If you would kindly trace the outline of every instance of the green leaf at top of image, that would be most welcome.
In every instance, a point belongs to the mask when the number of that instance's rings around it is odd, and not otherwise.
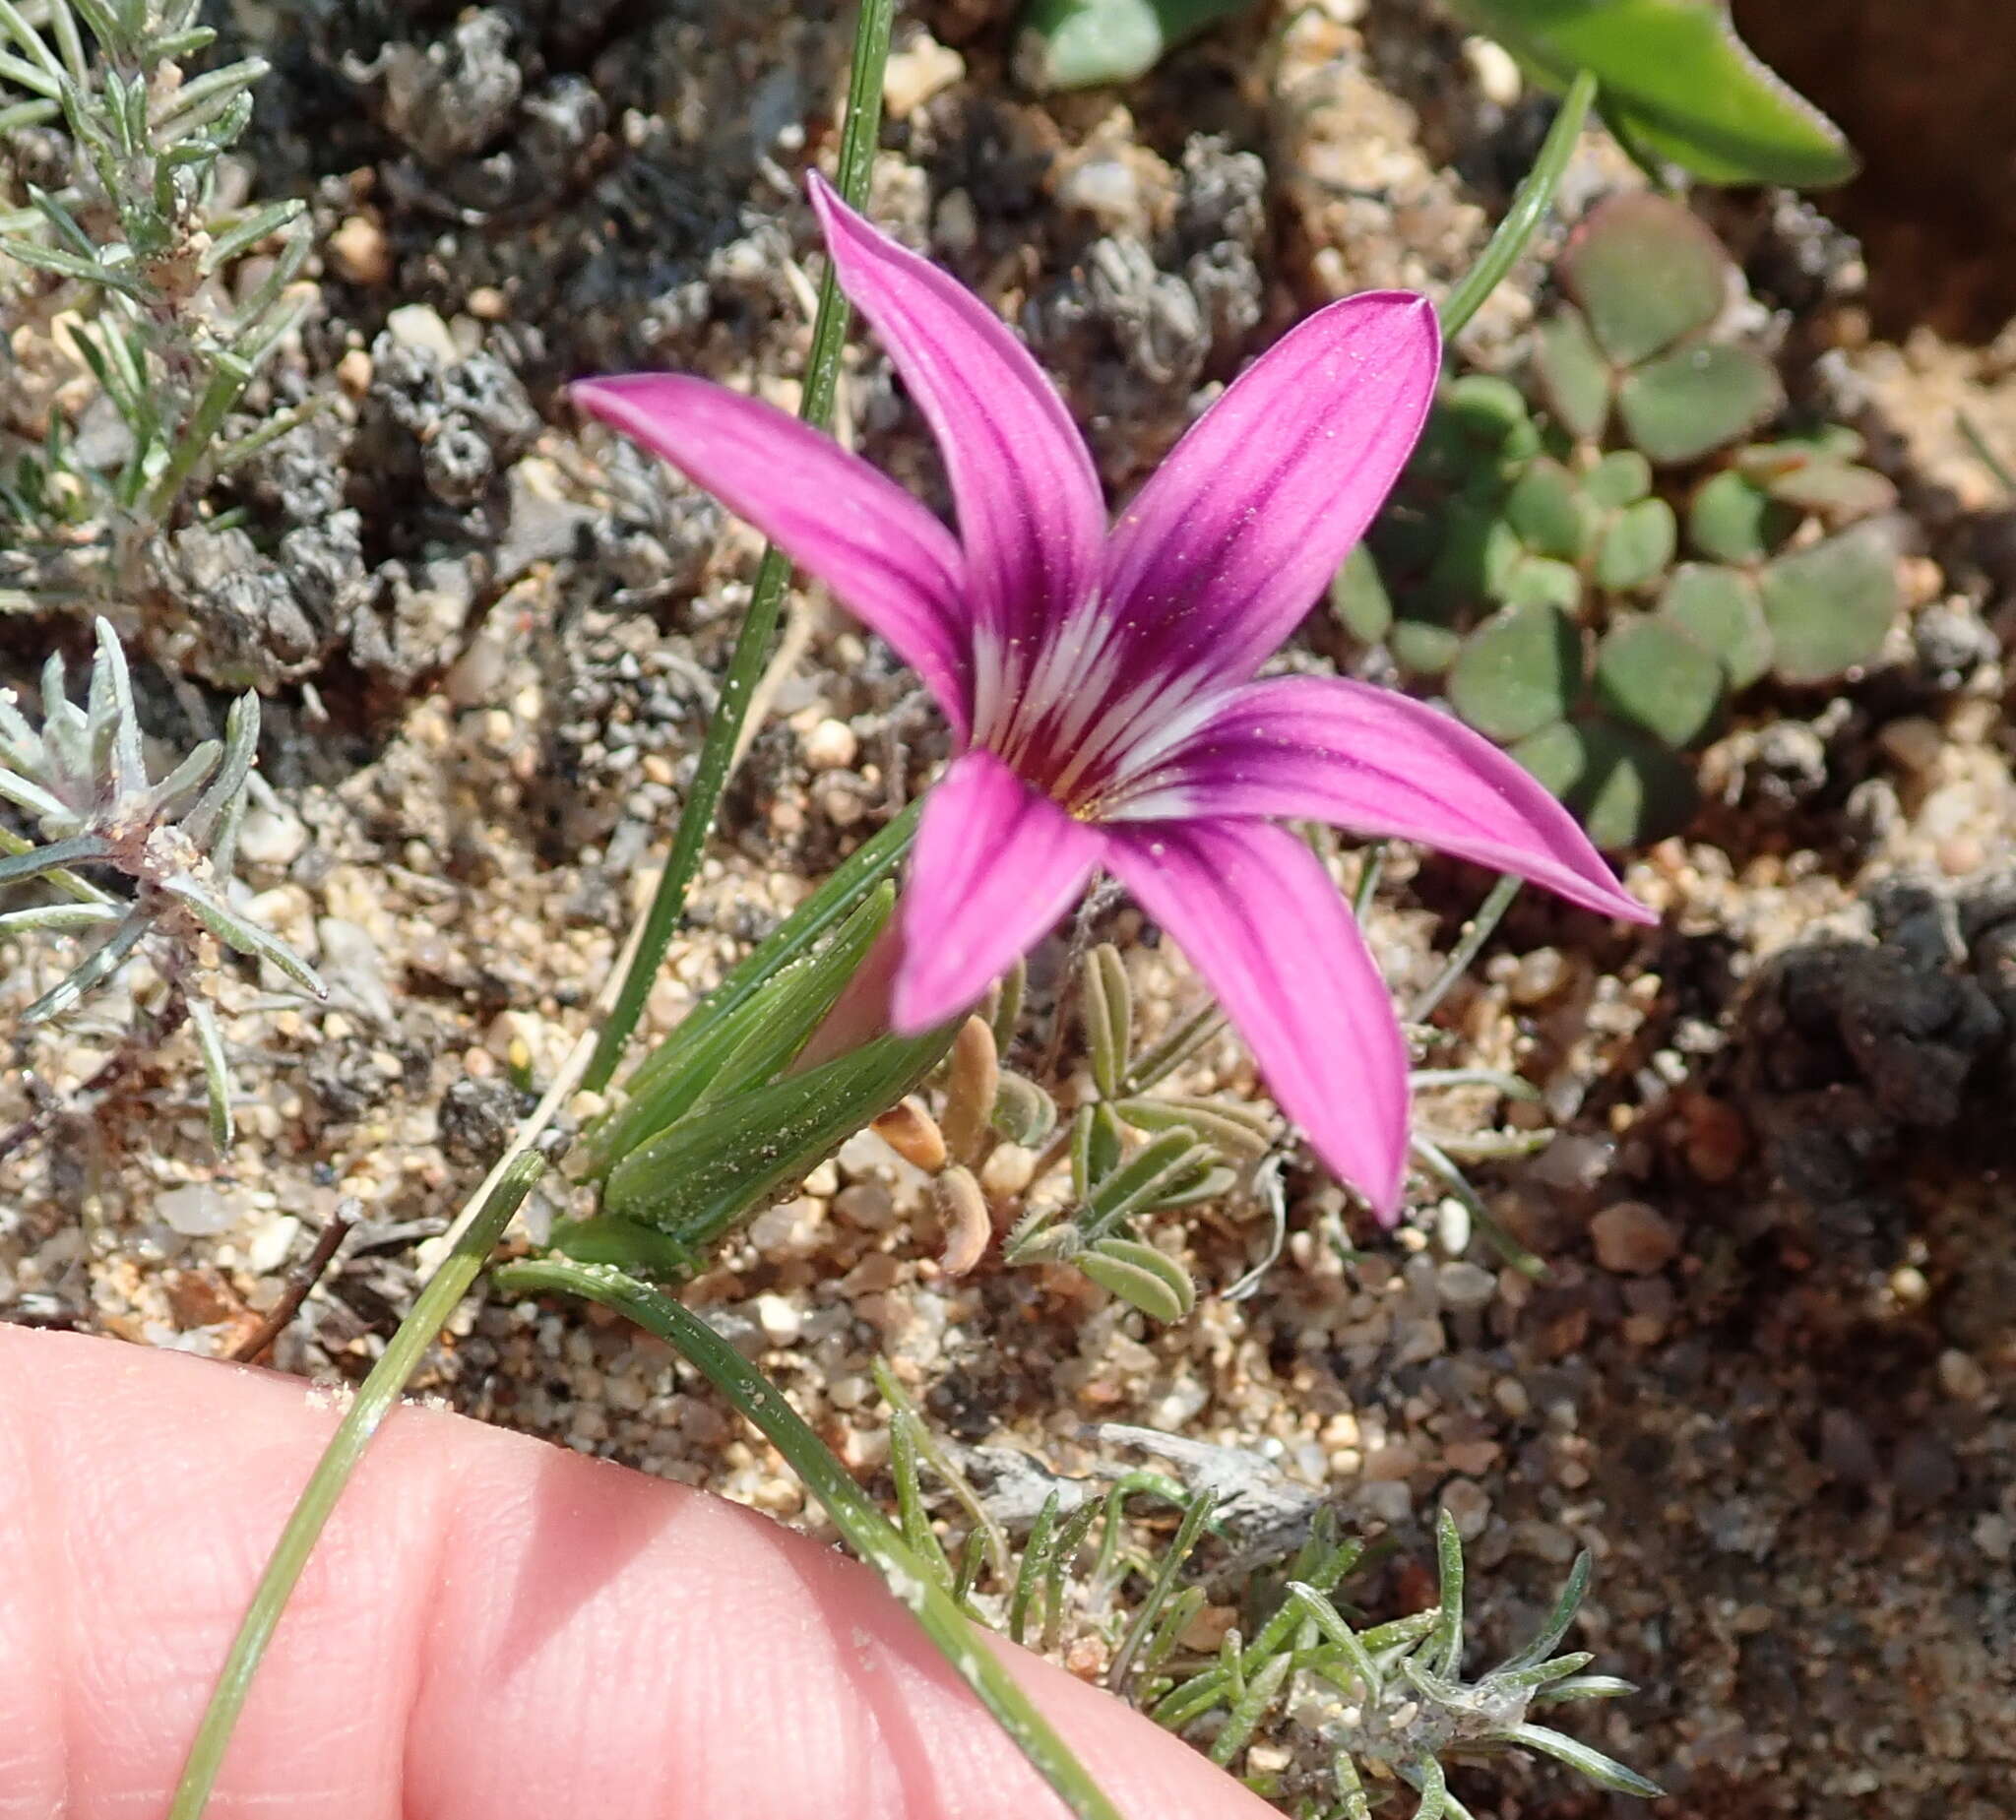
[[[1250,8],[1254,0],[1032,0],[1024,14],[1016,57],[1017,73],[1037,92],[1077,89],[1131,81],[1145,74],[1170,48],[1219,21]]]
[[[1644,149],[1714,184],[1775,183],[1811,188],[1846,182],[1858,166],[1842,131],[1759,60],[1733,31],[1726,0],[1451,0],[1455,11],[1477,29],[1501,41],[1544,86],[1559,90],[1584,68],[1598,79],[1604,114]]]

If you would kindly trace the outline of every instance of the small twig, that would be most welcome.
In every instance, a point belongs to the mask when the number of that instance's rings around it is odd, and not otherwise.
[[[252,1334],[228,1355],[232,1363],[258,1363],[297,1314],[304,1301],[326,1272],[342,1244],[361,1217],[361,1204],[353,1198],[345,1198],[331,1216],[307,1258],[289,1276],[281,1299]]]

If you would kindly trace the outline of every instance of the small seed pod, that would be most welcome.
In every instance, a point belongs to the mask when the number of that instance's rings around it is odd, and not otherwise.
[[[934,1174],[945,1166],[947,1160],[947,1146],[939,1125],[914,1098],[906,1098],[874,1120],[871,1128],[906,1161],[928,1173]]]
[[[949,1065],[947,1095],[941,1124],[947,1153],[957,1161],[970,1165],[977,1161],[986,1137],[999,1084],[1000,1076],[994,1034],[984,1019],[970,1016],[955,1039]]]
[[[1186,1318],[1196,1304],[1196,1287],[1182,1266],[1153,1246],[1139,1240],[1113,1236],[1102,1240],[1074,1261],[1086,1277],[1160,1322],[1170,1323]]]
[[[992,1224],[985,1198],[971,1170],[956,1164],[939,1174],[933,1185],[933,1197],[944,1228],[945,1250],[939,1262],[942,1273],[949,1278],[964,1277],[981,1260],[992,1234]]]
[[[992,1113],[993,1128],[1012,1143],[1031,1148],[1042,1146],[1054,1130],[1059,1118],[1055,1102],[1047,1093],[1035,1082],[1020,1074],[1004,1071],[1000,1077]]]

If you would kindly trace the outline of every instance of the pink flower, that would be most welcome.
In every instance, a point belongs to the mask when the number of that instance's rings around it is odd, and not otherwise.
[[[580,383],[574,395],[767,533],[920,672],[952,722],[961,750],[926,803],[901,911],[905,942],[891,1003],[898,1030],[914,1034],[960,1012],[1054,924],[1103,866],[1179,941],[1253,1049],[1276,1098],[1331,1168],[1394,1218],[1408,1151],[1408,1057],[1389,995],[1348,909],[1309,847],[1271,818],[1302,818],[1414,840],[1535,882],[1605,915],[1649,922],[1555,799],[1490,743],[1426,705],[1351,680],[1254,675],[1297,624],[1383,501],[1418,437],[1439,372],[1438,327],[1425,299],[1403,292],[1362,293],[1320,310],[1274,345],[1198,421],[1109,530],[1095,468],[1057,394],[1008,328],[950,276],[876,231],[815,175],[811,192],[845,289],[875,329],[937,438],[956,502],[959,537],[886,477],[825,436],[771,407],[692,377],[646,373]]]

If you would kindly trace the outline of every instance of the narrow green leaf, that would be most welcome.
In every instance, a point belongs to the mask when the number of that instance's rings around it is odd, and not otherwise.
[[[328,998],[328,989],[311,967],[277,938],[193,881],[183,877],[166,880],[159,889],[180,902],[198,921],[220,941],[236,951],[271,963],[284,974],[320,1000]]]
[[[136,910],[128,913],[102,944],[52,988],[37,999],[21,1014],[21,1023],[31,1026],[62,1014],[109,977],[130,956],[152,926],[152,918],[144,911]]]
[[[1235,1100],[1179,1097],[1150,1098],[1137,1097],[1113,1102],[1116,1115],[1140,1132],[1185,1130],[1226,1154],[1251,1160],[1266,1155],[1277,1133],[1273,1120],[1256,1108]]]
[[[206,1000],[188,996],[186,1002],[191,1029],[199,1049],[206,1083],[210,1129],[214,1146],[220,1154],[229,1151],[234,1133],[228,1060],[220,1025],[214,1007]]]
[[[0,888],[20,883],[57,869],[104,858],[109,850],[102,839],[94,835],[79,835],[0,858]]]
[[[832,1149],[916,1087],[947,1053],[956,1027],[949,1025],[914,1038],[885,1036],[820,1066],[760,1088],[679,1123],[626,1156],[611,1172],[604,1187],[603,1210],[650,1224],[694,1247],[710,1243],[779,1188],[814,1167]]]
[[[1656,1784],[1592,1747],[1553,1729],[1525,1723],[1506,1727],[1499,1735],[1506,1743],[1520,1745],[1549,1755],[1570,1766],[1600,1788],[1647,1799],[1661,1798],[1665,1791]]]

